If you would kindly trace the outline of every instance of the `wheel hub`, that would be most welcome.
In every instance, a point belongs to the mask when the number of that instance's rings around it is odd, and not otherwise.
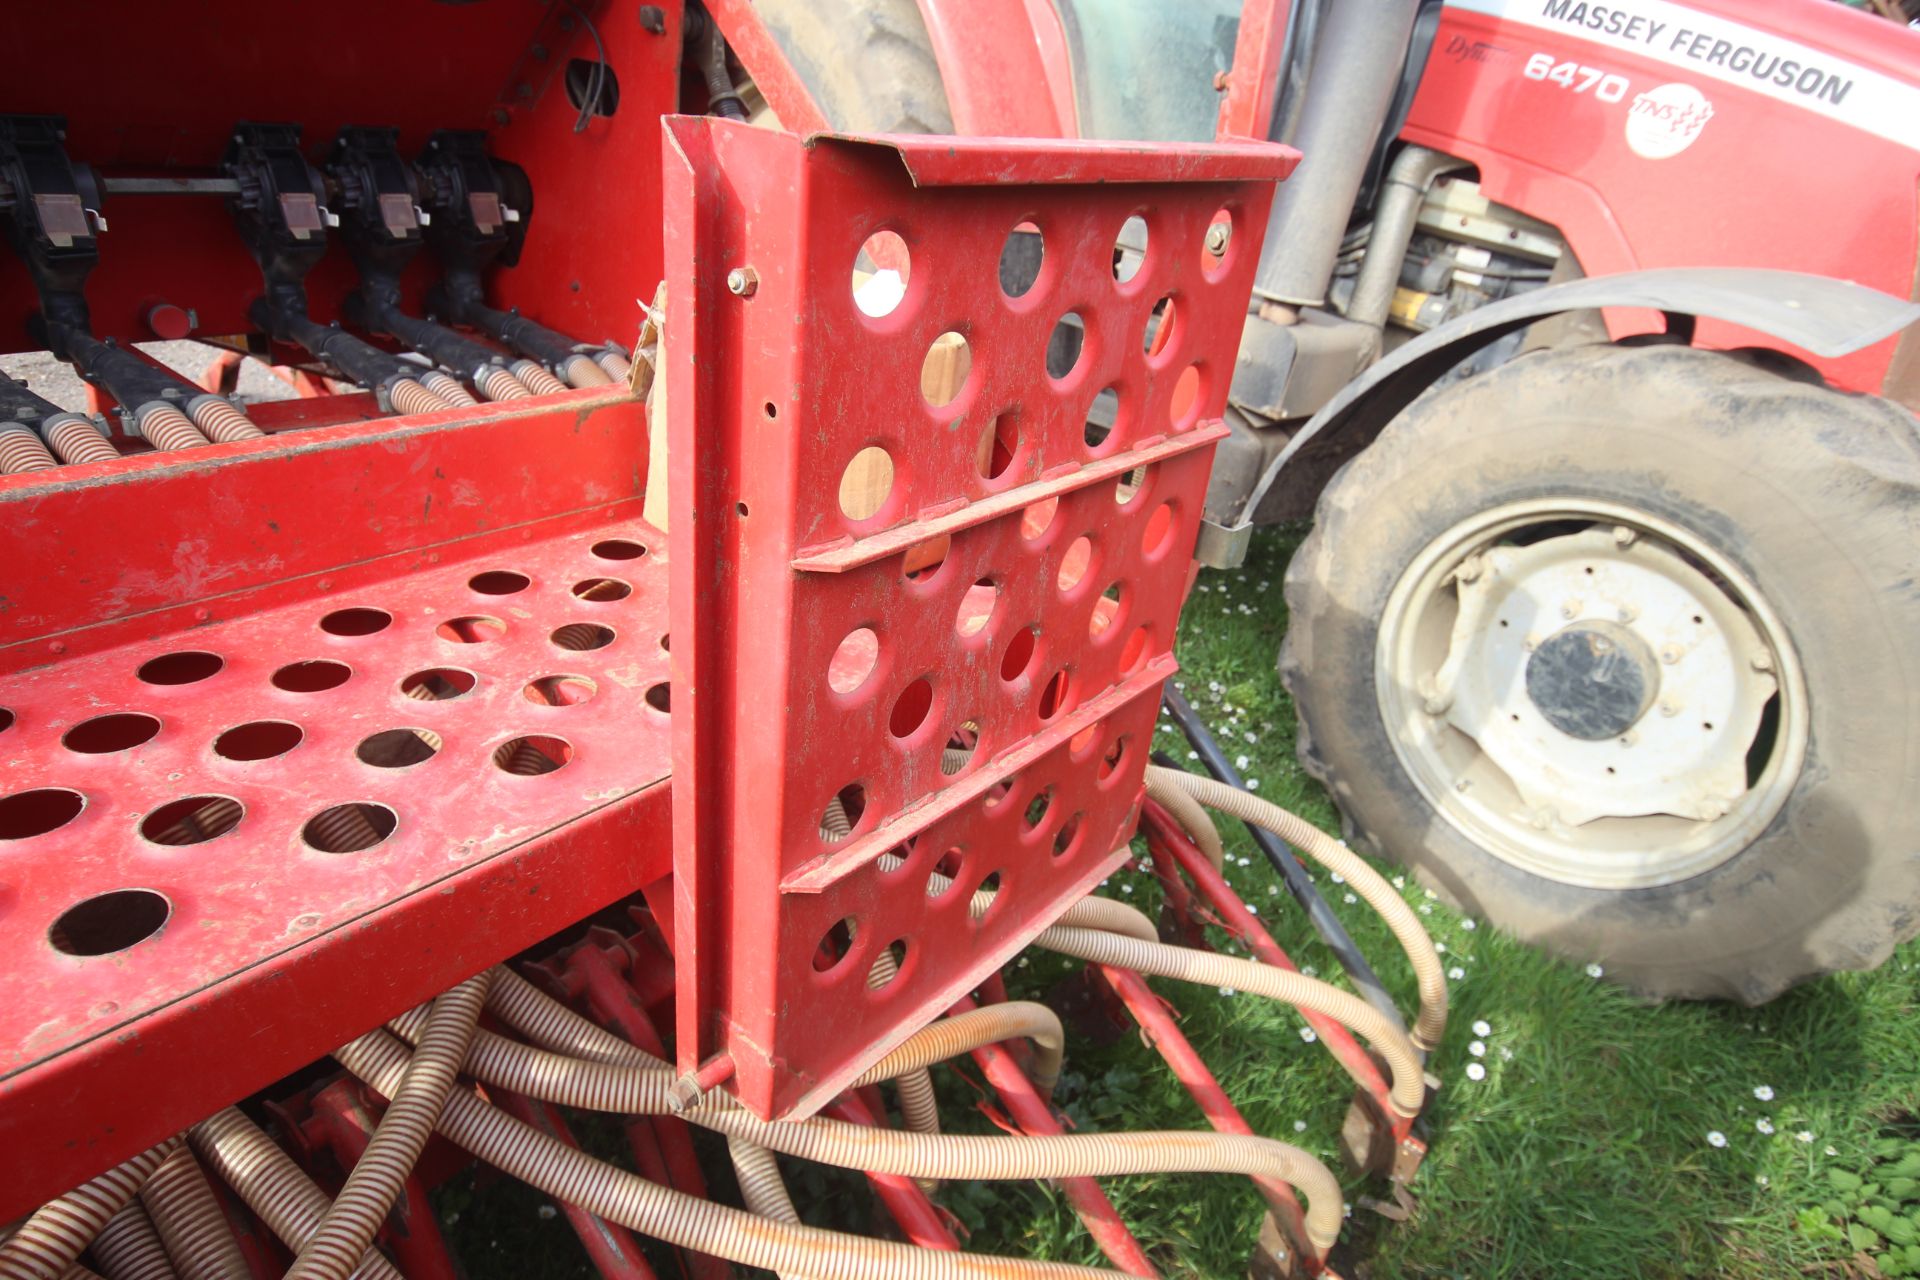
[[[1804,732],[1796,662],[1771,610],[1739,568],[1684,529],[1608,502],[1519,501],[1474,515],[1417,554],[1385,604],[1376,653],[1376,687],[1397,755],[1432,805],[1490,853],[1552,881],[1599,888],[1649,887],[1692,877],[1733,856],[1764,827],[1791,786]],[[1796,700],[1779,708],[1779,737],[1763,726],[1787,676]]]
[[[1657,657],[1646,641],[1623,624],[1605,620],[1590,620],[1568,625],[1542,643],[1526,661],[1525,689],[1535,708],[1550,725],[1575,739],[1594,741],[1616,737],[1628,731],[1648,711],[1659,685]]]

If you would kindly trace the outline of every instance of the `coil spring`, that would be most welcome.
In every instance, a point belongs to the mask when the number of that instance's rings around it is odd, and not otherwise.
[[[390,402],[397,413],[410,415],[438,412],[454,407],[440,396],[429,390],[419,382],[409,378],[393,382],[388,391]]]
[[[574,354],[568,358],[562,366],[562,373],[568,384],[577,389],[595,386],[609,385],[613,379],[587,354]]]
[[[155,401],[143,406],[135,416],[143,435],[156,450],[171,451],[208,445],[209,441],[187,418],[179,409],[169,404]]]
[[[503,771],[520,776],[538,776],[558,770],[566,761],[556,759],[536,744],[535,740],[524,738],[504,743],[494,752],[494,763]]]
[[[421,375],[420,383],[450,405],[463,407],[478,404],[477,399],[455,378],[440,370],[432,370]]]
[[[247,439],[263,438],[264,433],[241,411],[225,399],[214,395],[206,395],[197,398],[189,404],[188,411],[193,423],[211,441],[224,443]]]
[[[140,1204],[130,1201],[102,1229],[91,1245],[91,1250],[107,1274],[115,1280],[177,1280],[177,1275],[155,1228]]]
[[[631,361],[619,352],[608,349],[594,353],[593,358],[614,381],[627,381],[631,373]]]
[[[543,396],[566,391],[566,385],[545,368],[529,359],[522,359],[511,365],[511,372],[535,395]]]
[[[24,474],[55,467],[56,460],[39,436],[22,423],[0,424],[0,474]]]
[[[71,465],[112,460],[120,456],[118,450],[103,435],[91,420],[80,415],[69,413],[50,418],[43,424],[43,431],[48,443],[61,462]]]
[[[477,376],[476,385],[483,395],[490,401],[507,401],[530,397],[532,393],[527,386],[505,368],[491,365]]]
[[[202,1169],[190,1149],[183,1146],[169,1154],[138,1193],[140,1201],[161,1238],[167,1255],[178,1262],[182,1276],[239,1277],[249,1275],[246,1262]]]
[[[225,833],[237,825],[243,815],[243,809],[237,802],[223,797],[211,800],[164,830],[146,837],[155,843],[174,846],[198,843]]]

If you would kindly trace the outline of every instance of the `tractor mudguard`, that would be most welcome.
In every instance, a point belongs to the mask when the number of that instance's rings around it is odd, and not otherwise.
[[[1298,431],[1265,470],[1241,509],[1229,520],[1204,522],[1195,556],[1210,567],[1233,568],[1243,562],[1255,514],[1284,467],[1317,437],[1340,429],[1368,441],[1448,370],[1490,343],[1554,314],[1603,307],[1646,308],[1681,317],[1704,316],[1740,324],[1823,357],[1836,357],[1870,346],[1920,320],[1920,305],[1854,283],[1806,273],[1755,268],[1671,268],[1584,278],[1551,285],[1490,304],[1409,341],[1343,388]]]

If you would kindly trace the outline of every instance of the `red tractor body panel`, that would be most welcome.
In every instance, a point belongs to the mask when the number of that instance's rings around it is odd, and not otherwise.
[[[1648,0],[1596,5],[1561,0],[1469,0],[1448,4],[1403,138],[1475,162],[1485,196],[1560,227],[1588,275],[1670,266],[1743,266],[1791,269],[1850,279],[1900,297],[1913,293],[1920,217],[1920,33],[1831,4],[1791,0],[1746,4],[1720,0],[1684,5]],[[1899,338],[1816,365],[1837,385],[1877,393]],[[1739,326],[1703,320],[1698,340],[1713,347],[1778,344]],[[1609,318],[1618,334],[1644,328],[1623,314]]]

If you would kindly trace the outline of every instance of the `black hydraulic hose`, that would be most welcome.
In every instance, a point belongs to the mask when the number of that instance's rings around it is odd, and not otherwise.
[[[1267,830],[1249,823],[1246,828],[1294,898],[1301,904],[1321,941],[1333,952],[1359,994],[1404,1033],[1406,1024],[1393,1000],[1306,871],[1291,847]],[[1208,773],[1220,782],[1244,791],[1244,781],[1228,760],[1203,721],[1171,681],[1163,687],[1163,701]],[[1178,763],[1155,752],[1156,762],[1171,768],[1182,768]]]
[[[254,321],[278,339],[302,347],[326,364],[340,371],[348,380],[373,390],[386,400],[397,382],[417,380],[422,370],[417,366],[399,359],[346,332],[337,325],[324,325],[312,319],[304,310],[266,305],[264,301],[255,308]]]

